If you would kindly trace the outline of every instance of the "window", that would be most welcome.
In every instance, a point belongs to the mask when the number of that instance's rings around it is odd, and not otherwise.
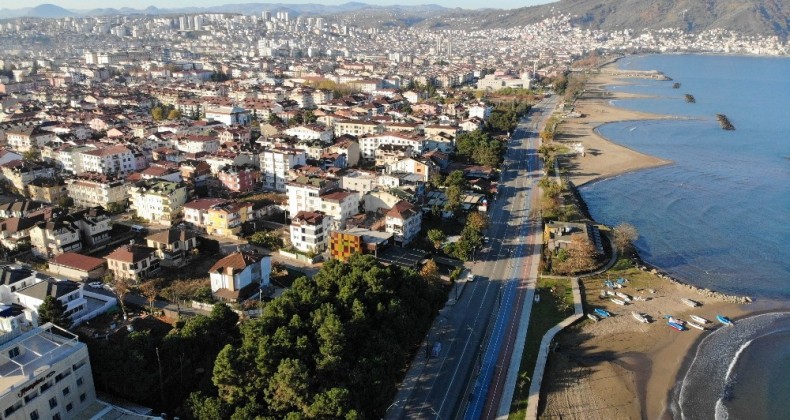
[[[38,413],[37,410],[33,410],[30,414],[30,420],[39,420],[39,418],[40,418]]]
[[[86,394],[84,393],[82,393],[79,398],[80,400],[80,402],[84,402],[86,399]]]
[[[70,392],[70,391],[69,387],[65,387],[62,391],[63,395],[65,396],[69,394]]]
[[[49,401],[49,405],[51,409],[52,409],[56,408],[58,404],[57,401],[55,397],[52,397]]]
[[[12,359],[15,357],[19,356],[20,352],[18,347],[14,347],[8,351],[9,358]]]
[[[76,380],[77,386],[82,386],[84,382],[83,378],[81,377],[80,377]]]
[[[72,403],[68,403],[66,406],[66,409],[67,411],[71,411],[73,409],[73,405]]]

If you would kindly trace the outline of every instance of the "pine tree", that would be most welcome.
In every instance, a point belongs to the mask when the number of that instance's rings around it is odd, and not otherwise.
[[[53,296],[47,296],[39,307],[38,312],[39,325],[50,322],[60,327],[67,329],[71,327],[72,322],[69,316],[65,314],[66,310],[65,305]]]

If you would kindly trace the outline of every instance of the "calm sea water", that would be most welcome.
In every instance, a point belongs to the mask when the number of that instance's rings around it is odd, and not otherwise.
[[[675,162],[669,166],[627,174],[583,187],[581,192],[595,220],[612,225],[627,221],[636,226],[642,237],[635,243],[644,260],[691,284],[731,293],[790,301],[790,77],[790,59],[718,56],[662,55],[627,58],[620,61],[621,68],[661,70],[674,81],[628,80],[629,85],[613,86],[613,90],[652,95],[649,99],[618,100],[615,105],[636,110],[677,116],[671,120],[612,123],[599,128],[602,136],[639,151]],[[692,363],[675,392],[675,416],[685,418],[790,418],[790,379],[784,374],[790,370],[790,314],[754,317],[739,321],[737,326],[713,332],[702,342]],[[718,113],[726,114],[737,129],[731,132],[723,131],[714,117]],[[683,100],[686,93],[696,96],[694,105]],[[680,89],[672,89],[673,82],[681,82]]]
[[[674,165],[624,175],[586,186],[580,190],[595,220],[609,224],[628,222],[636,226],[641,235],[636,245],[645,260],[692,284],[725,292],[757,296],[790,298],[790,104],[790,59],[717,56],[660,55],[621,59],[622,68],[661,70],[675,81],[630,80],[631,85],[612,87],[616,90],[653,95],[657,98],[616,101],[615,105],[647,112],[673,115],[684,119],[607,124],[599,130],[605,137],[636,150],[673,161]],[[723,131],[714,117],[718,113],[726,114],[736,127],[735,131]],[[685,103],[685,93],[695,95],[696,104]],[[680,89],[672,89],[673,82],[681,82]]]

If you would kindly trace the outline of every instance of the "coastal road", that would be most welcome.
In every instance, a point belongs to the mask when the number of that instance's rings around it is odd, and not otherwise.
[[[447,306],[441,310],[425,340],[426,351],[418,353],[405,377],[393,402],[384,414],[386,419],[449,419],[462,418],[475,403],[482,410],[488,391],[475,390],[478,377],[486,375],[490,384],[495,375],[490,370],[492,359],[495,365],[500,357],[500,350],[507,347],[513,335],[511,316],[515,308],[522,306],[523,273],[530,264],[538,264],[523,240],[531,225],[529,203],[532,199],[532,185],[538,178],[537,143],[531,127],[543,123],[556,104],[556,99],[549,98],[536,105],[515,131],[509,144],[499,186],[499,197],[490,207],[489,216],[490,224],[487,235],[490,239],[488,246],[476,254],[476,262],[468,265],[478,279],[456,288],[460,296],[451,296]],[[441,350],[437,357],[430,357],[428,350],[437,342],[441,343]]]

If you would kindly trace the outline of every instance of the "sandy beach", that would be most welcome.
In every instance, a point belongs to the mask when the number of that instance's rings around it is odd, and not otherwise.
[[[615,316],[598,322],[586,320],[569,328],[556,338],[557,346],[548,363],[539,411],[542,418],[582,419],[670,419],[669,394],[688,355],[705,332],[694,329],[678,332],[668,327],[663,315],[669,315],[688,320],[688,315],[695,314],[710,320],[709,328],[721,328],[715,319],[717,313],[738,317],[756,310],[755,305],[744,305],[709,296],[700,290],[674,282],[650,272],[632,268],[619,274],[631,281],[621,291],[631,296],[645,298],[624,307],[599,297],[606,275],[584,279],[583,296],[587,313],[598,307],[614,312]],[[608,101],[632,96],[621,92],[610,93],[604,88],[622,76],[611,63],[589,79],[584,94],[575,104],[575,109],[582,117],[565,119],[561,125],[556,140],[560,142],[580,142],[585,146],[586,155],[560,160],[562,167],[567,170],[573,183],[579,185],[628,172],[670,164],[671,162],[643,154],[608,141],[595,131],[597,126],[610,122],[670,117],[632,111],[611,106]],[[632,310],[647,315],[651,322],[647,324],[640,323],[631,316]],[[681,298],[690,298],[702,304],[699,308],[692,308],[682,303]]]
[[[604,123],[635,120],[669,118],[668,116],[633,111],[609,105],[611,100],[628,98],[637,96],[621,92],[606,91],[605,86],[615,83],[617,79],[626,76],[614,68],[615,64],[609,64],[601,69],[600,73],[591,75],[582,96],[575,102],[575,111],[582,115],[577,118],[566,118],[561,124],[558,135],[555,140],[559,142],[581,142],[585,148],[585,155],[562,159],[560,163],[568,173],[572,182],[577,186],[597,180],[628,172],[670,164],[671,162],[644,154],[616,144],[609,141],[596,132],[596,128]]]

